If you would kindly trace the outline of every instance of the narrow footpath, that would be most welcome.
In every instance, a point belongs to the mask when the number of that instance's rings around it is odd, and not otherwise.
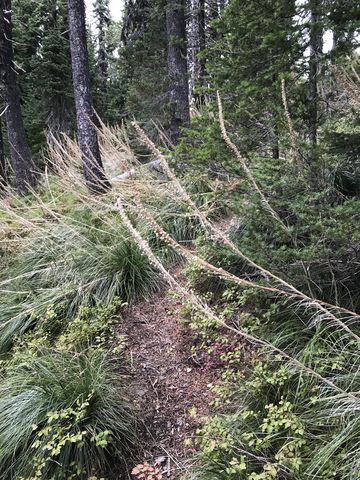
[[[154,296],[151,300],[139,304],[129,309],[119,326],[119,334],[125,335],[127,347],[126,354],[130,361],[133,386],[131,396],[141,419],[144,423],[144,462],[160,463],[164,478],[180,479],[186,468],[186,464],[195,452],[193,444],[187,439],[193,439],[201,422],[210,413],[212,396],[208,386],[215,381],[218,372],[207,369],[193,359],[191,348],[196,340],[189,327],[185,325],[181,315],[182,303],[168,292],[164,291]]]

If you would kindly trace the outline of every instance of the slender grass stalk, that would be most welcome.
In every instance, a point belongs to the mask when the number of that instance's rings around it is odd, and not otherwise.
[[[183,200],[187,202],[192,211],[198,216],[202,224],[210,234],[213,239],[222,243],[231,250],[243,260],[255,269],[261,272],[264,278],[269,278],[280,284],[285,290],[279,289],[279,293],[283,295],[293,296],[296,300],[301,299],[309,306],[316,308],[320,314],[329,319],[335,324],[337,324],[356,340],[360,344],[360,337],[354,332],[343,322],[334,315],[331,310],[344,313],[350,317],[359,318],[358,314],[338,306],[332,305],[310,297],[302,292],[292,285],[281,278],[253,261],[238,248],[230,239],[226,232],[221,231],[201,212],[181,184],[169,166],[165,157],[156,147],[141,128],[134,122],[132,124],[138,133],[140,138],[153,154],[161,160],[165,172],[172,181],[177,191]]]
[[[239,336],[252,343],[266,348],[271,351],[279,354],[291,364],[299,370],[308,374],[326,385],[339,394],[351,398],[355,401],[360,403],[360,398],[353,394],[347,392],[329,380],[280,349],[265,340],[258,338],[240,329],[237,329],[228,325],[214,313],[212,309],[205,303],[193,292],[181,286],[163,265],[160,261],[154,254],[146,241],[131,223],[129,218],[120,199],[118,199],[117,204],[121,218],[131,234],[143,252],[149,259],[152,264],[156,266],[170,286],[176,290],[182,297],[188,299],[196,308],[199,311],[205,315],[215,323],[224,327]]]

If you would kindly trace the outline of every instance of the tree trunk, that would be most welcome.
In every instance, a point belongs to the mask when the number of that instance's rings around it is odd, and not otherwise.
[[[227,4],[226,0],[219,0],[219,8],[220,14],[222,10],[226,7],[226,2]]]
[[[84,0],[68,0],[68,10],[73,81],[79,143],[82,157],[85,181],[89,189],[95,193],[103,193],[110,188],[110,184],[105,175],[101,158],[96,129],[94,125],[95,119],[91,94],[85,22],[85,11]]]
[[[5,187],[7,183],[6,170],[6,165],[4,147],[3,137],[2,126],[2,121],[0,116],[0,190],[1,190]]]
[[[278,160],[280,155],[279,146],[275,139],[272,149],[272,158]]]
[[[275,124],[273,128],[273,132],[272,147],[272,158],[277,160],[278,159],[280,158],[280,154],[279,135],[278,126]]]
[[[205,0],[198,0],[198,23],[199,49],[199,53],[205,52],[206,47],[206,25],[205,4]],[[199,74],[198,82],[200,87],[203,87],[204,85],[206,70],[206,60],[203,56],[202,58],[198,59],[199,63],[199,69],[198,76]],[[204,94],[199,94],[198,97],[198,103],[203,105],[204,101]]]
[[[5,114],[10,151],[11,161],[15,176],[16,186],[19,193],[23,194],[27,192],[30,188],[35,186],[35,181],[34,166],[26,136],[22,115],[21,108],[19,91],[17,86],[16,73],[13,58],[12,31],[11,8],[11,0],[0,0],[0,78],[5,106],[6,110]]]
[[[168,0],[166,16],[166,27],[168,43],[167,62],[170,81],[170,101],[172,110],[169,134],[171,140],[174,144],[178,143],[180,136],[181,128],[190,126],[189,92],[186,50],[186,41],[185,0]]]
[[[313,151],[312,158],[314,159],[318,133],[318,109],[319,103],[318,80],[320,72],[320,64],[323,46],[323,33],[321,23],[321,15],[320,10],[321,4],[321,0],[310,0],[310,47],[309,70],[309,88],[310,92],[309,105],[309,136]]]
[[[199,58],[199,53],[204,51],[206,46],[205,31],[205,0],[191,0],[189,3],[189,7],[191,12],[188,30],[187,46],[188,54],[188,69],[190,76],[190,88],[191,98],[197,107],[200,107],[204,102],[204,94],[199,92],[194,93],[194,89],[204,86],[205,69],[206,67],[206,61],[204,57]]]

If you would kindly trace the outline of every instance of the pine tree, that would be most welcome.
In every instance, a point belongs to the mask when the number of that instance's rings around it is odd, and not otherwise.
[[[360,45],[359,33],[360,29],[360,2],[357,0],[332,0],[328,2],[327,21],[327,27],[331,29],[333,33],[333,48],[331,54],[332,60],[335,61],[339,58],[343,58],[347,55],[351,55]]]
[[[170,104],[172,111],[169,132],[170,139],[174,144],[178,143],[182,128],[190,126],[189,95],[186,44],[186,29],[185,12],[186,4],[185,0],[168,0],[166,15],[167,49],[167,57],[168,73],[170,80],[170,89],[169,94],[170,100]]]
[[[0,80],[2,87],[2,93],[6,106],[6,119],[7,131],[10,148],[12,166],[14,171],[17,190],[22,194],[26,193],[29,189],[35,185],[34,165],[26,136],[22,115],[19,91],[17,86],[16,69],[14,62],[13,46],[12,41],[12,33],[11,0],[0,0]]]
[[[145,27],[149,18],[149,9],[150,5],[148,0],[126,0],[125,3],[124,16],[123,23],[122,36],[122,40],[126,46],[127,45],[134,42],[142,37],[144,33]]]
[[[111,17],[109,5],[109,0],[95,0],[93,4],[93,12],[96,28],[88,38],[89,54],[89,60],[91,71],[91,76],[94,106],[96,111],[103,121],[109,124],[115,124],[119,122],[124,114],[125,100],[127,85],[127,81],[123,57],[119,54],[121,41],[122,26],[120,22],[115,22]]]
[[[38,80],[38,84],[43,93],[44,98],[44,105],[45,121],[47,129],[52,134],[58,135],[62,133],[70,134],[74,127],[74,99],[72,91],[71,64],[69,37],[67,26],[68,21],[67,16],[66,0],[52,0],[51,4],[48,2],[46,22],[44,24],[43,34],[39,51],[41,59],[34,68],[33,74]]]
[[[96,130],[94,124],[95,118],[92,103],[92,98],[90,88],[90,80],[86,37],[85,16],[85,8],[83,0],[68,0],[68,10],[73,81],[77,120],[77,126],[85,179],[89,189],[95,193],[102,193],[110,188],[110,184],[105,175],[102,163]]]
[[[239,134],[244,149],[256,149],[261,152],[272,153],[274,157],[278,156],[278,138],[283,116],[281,93],[281,78],[291,78],[291,73],[296,75],[303,48],[298,42],[299,31],[294,19],[297,12],[295,0],[263,0],[259,10],[259,4],[250,0],[232,0],[221,13],[221,17],[215,22],[218,32],[217,39],[207,46],[207,81],[210,86],[209,92],[219,90],[224,102],[224,107],[231,122]]]
[[[36,154],[41,150],[49,137],[48,133],[57,136],[63,133],[69,134],[73,131],[75,124],[75,115],[71,71],[71,61],[68,28],[66,0],[39,0],[35,1],[17,0],[14,5],[14,12],[15,26],[14,30],[15,48],[15,60],[20,69],[19,85],[26,129],[31,142],[32,151]]]
[[[110,12],[109,5],[109,0],[95,0],[93,4],[93,12],[97,30],[97,63],[100,73],[102,81],[102,86],[106,91],[107,85],[109,66],[109,53],[107,39],[107,35],[111,22]]]
[[[126,73],[128,89],[125,113],[145,122],[146,130],[154,137],[158,136],[158,132],[154,125],[159,125],[161,129],[165,130],[174,145],[178,141],[181,128],[189,125],[189,97],[186,42],[185,7],[186,2],[155,0],[151,2],[144,0],[128,0],[125,5],[125,11],[122,34],[122,46],[119,57],[123,59],[123,69]]]
[[[120,122],[124,115],[127,87],[127,73],[122,59],[120,53],[121,36],[122,26],[121,22],[116,22],[112,21],[107,32],[107,45],[109,61],[108,78],[108,84],[106,92],[106,105],[105,118],[108,123],[115,124]]]
[[[165,16],[166,8],[166,0],[154,0],[150,2],[146,0],[128,0],[125,5],[125,9],[121,39],[122,43],[119,62],[124,73],[124,80],[126,84],[126,96],[125,115],[134,117],[140,121],[144,122],[148,132],[155,138],[156,130],[153,126],[153,121],[167,130],[170,123],[170,114],[167,99],[169,88],[169,82],[167,72],[167,55],[166,20]]]

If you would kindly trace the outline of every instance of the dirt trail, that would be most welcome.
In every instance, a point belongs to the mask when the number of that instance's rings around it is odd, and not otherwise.
[[[183,461],[192,457],[192,447],[184,444],[185,439],[193,436],[200,422],[190,414],[189,409],[196,408],[198,419],[209,414],[212,395],[207,385],[215,381],[216,372],[206,370],[193,361],[191,349],[195,338],[184,324],[181,315],[182,303],[165,291],[154,296],[150,301],[139,304],[130,309],[119,327],[121,333],[127,336],[127,354],[130,359],[133,378],[133,397],[147,431],[145,442],[146,446],[144,460],[152,461],[161,456],[171,459],[171,474],[169,478],[165,473],[164,478],[179,479],[184,466]]]

